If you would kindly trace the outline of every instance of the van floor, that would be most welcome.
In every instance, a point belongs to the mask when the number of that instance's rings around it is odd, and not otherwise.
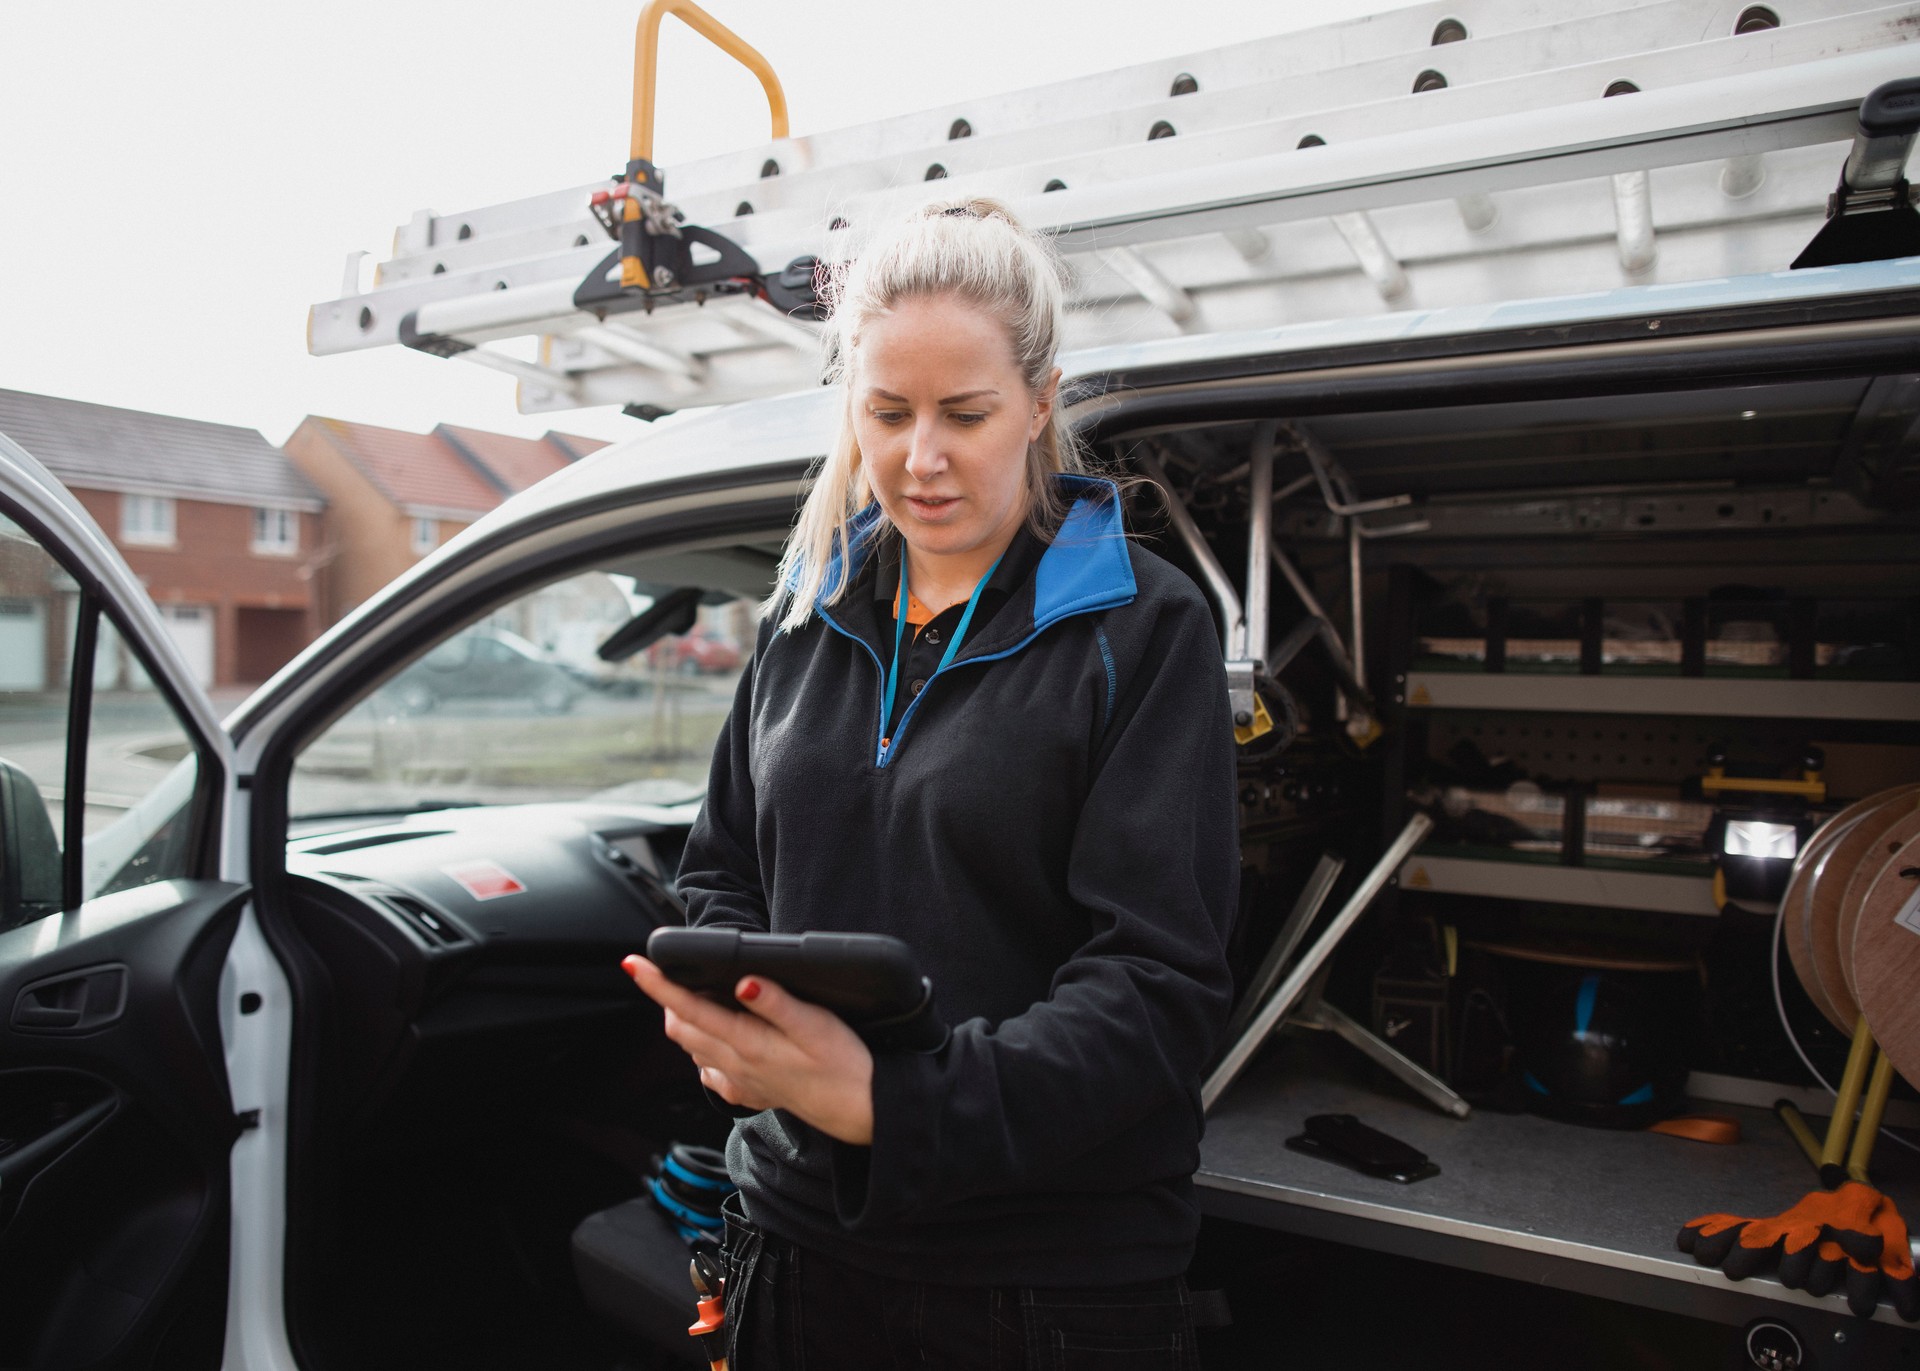
[[[1593,1297],[1336,1244],[1316,1243],[1222,1220],[1207,1219],[1190,1284],[1226,1291],[1233,1326],[1201,1334],[1202,1363],[1211,1371],[1240,1367],[1402,1371],[1480,1371],[1501,1366],[1516,1371],[1608,1371],[1629,1366],[1641,1371],[1712,1371],[1750,1365],[1736,1346],[1739,1330]]]
[[[526,1138],[449,1164],[392,1164],[363,1170],[346,1221],[354,1257],[335,1270],[325,1302],[337,1321],[323,1363],[371,1371],[661,1371],[686,1363],[629,1345],[598,1323],[573,1288],[566,1238],[577,1219],[624,1196],[621,1176]],[[1200,1335],[1206,1371],[1291,1370],[1535,1371],[1729,1371],[1750,1366],[1741,1347],[1743,1330],[1552,1288],[1210,1218],[1205,1219],[1190,1285],[1225,1291],[1234,1323]],[[1844,1363],[1892,1371],[1920,1371],[1920,1334],[1879,1327],[1890,1356]]]

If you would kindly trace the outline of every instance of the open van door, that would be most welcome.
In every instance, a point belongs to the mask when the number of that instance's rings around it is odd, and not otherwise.
[[[232,840],[236,791],[231,744],[140,585],[87,513],[41,464],[0,435],[0,1367],[218,1367],[226,1344],[232,1203],[230,1172],[236,1141],[260,1126],[260,1110],[229,1087],[230,1049],[245,1015],[264,1019],[265,990],[237,983],[233,961],[247,897],[244,848]]]

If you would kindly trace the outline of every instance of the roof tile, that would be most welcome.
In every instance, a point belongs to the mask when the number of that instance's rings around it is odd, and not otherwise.
[[[0,429],[71,487],[132,491],[219,502],[319,509],[325,500],[285,456],[256,430],[18,391],[0,390]]]
[[[476,518],[502,503],[503,495],[451,447],[433,434],[420,434],[313,415],[309,420],[396,506],[434,509]]]
[[[575,457],[602,445],[591,440],[576,438],[555,442],[556,434],[540,439],[528,439],[442,423],[433,432],[469,456],[483,468],[483,473],[510,493],[518,493],[571,464]],[[579,445],[580,452],[572,450],[575,443]]]

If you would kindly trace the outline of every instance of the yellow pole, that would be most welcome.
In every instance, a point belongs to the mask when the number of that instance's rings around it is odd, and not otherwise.
[[[759,79],[769,103],[773,139],[788,137],[788,114],[783,89],[770,64],[760,53],[690,0],[649,0],[639,19],[636,34],[635,77],[630,159],[652,161],[658,40],[661,23],[671,13],[751,71]]]
[[[1855,1112],[1859,1104],[1869,1065],[1875,1047],[1865,1016],[1861,1015],[1857,1021],[1850,1050],[1830,1121],[1820,1163],[1823,1171],[1829,1168],[1838,1168],[1846,1152]]]
[[[1789,1101],[1783,1099],[1775,1102],[1774,1110],[1793,1138],[1817,1170],[1821,1164],[1822,1145],[1812,1132],[1801,1112]]]
[[[1882,1049],[1877,1057],[1847,1161],[1847,1172],[1852,1179],[1866,1183],[1868,1162],[1875,1143],[1890,1091],[1894,1073],[1893,1063]]]

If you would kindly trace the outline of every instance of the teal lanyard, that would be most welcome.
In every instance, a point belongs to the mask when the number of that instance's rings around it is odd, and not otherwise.
[[[882,721],[883,731],[891,725],[897,693],[904,635],[910,598],[907,549],[901,548],[900,573],[892,663],[888,671],[884,715]],[[973,590],[962,616],[936,670],[944,670],[953,660],[968,628],[982,594],[1004,557],[1004,550]]]

